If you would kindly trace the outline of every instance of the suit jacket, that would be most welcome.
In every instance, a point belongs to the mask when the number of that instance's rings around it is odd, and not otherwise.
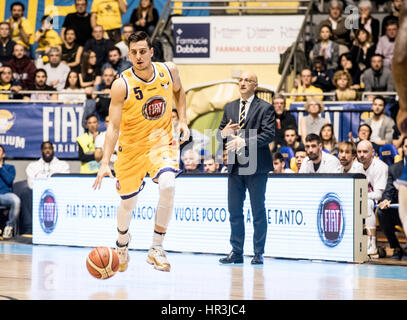
[[[244,128],[244,137],[246,144],[243,152],[244,156],[248,158],[248,163],[245,165],[239,164],[235,153],[229,152],[228,168],[228,172],[231,173],[234,166],[245,167],[256,165],[254,174],[261,173],[267,173],[273,169],[271,153],[269,147],[269,143],[273,141],[275,133],[275,116],[274,107],[267,102],[255,96],[251,104],[247,114]],[[239,123],[240,98],[225,105],[223,117],[219,127],[218,135],[218,139],[222,140],[220,133],[230,120],[231,118],[233,123]],[[254,129],[254,135],[250,130],[250,129]],[[223,139],[223,143],[225,144],[227,139]],[[256,150],[256,154],[252,153]],[[234,157],[234,159],[230,159],[230,157]]]
[[[393,135],[395,123],[393,119],[388,116],[385,116],[379,131],[379,135],[381,139],[385,140],[387,144],[392,144]],[[372,124],[372,118],[369,118],[365,120],[365,124],[366,122],[370,127]]]
[[[404,166],[404,161],[400,161],[388,167],[388,177],[386,187],[384,192],[383,193],[382,200],[386,199],[391,201],[391,203],[398,203],[398,190],[395,188],[394,183],[402,174]]]

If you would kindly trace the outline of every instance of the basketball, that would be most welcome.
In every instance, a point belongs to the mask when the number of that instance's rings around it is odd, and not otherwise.
[[[101,279],[107,279],[113,276],[117,272],[119,265],[119,259],[117,253],[113,249],[106,247],[97,247],[92,250],[89,254],[87,258],[86,265],[88,270],[90,274],[96,278]]]

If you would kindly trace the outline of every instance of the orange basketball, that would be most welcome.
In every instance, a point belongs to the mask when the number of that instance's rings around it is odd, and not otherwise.
[[[89,254],[87,258],[86,265],[88,270],[90,274],[96,278],[101,279],[107,279],[113,276],[117,272],[119,265],[119,259],[117,253],[113,249],[106,247],[97,247],[92,250]]]

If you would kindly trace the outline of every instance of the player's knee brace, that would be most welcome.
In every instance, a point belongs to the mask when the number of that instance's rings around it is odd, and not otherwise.
[[[166,229],[172,216],[175,188],[175,172],[163,172],[158,179],[159,189],[159,201],[157,210],[155,218],[155,224]]]

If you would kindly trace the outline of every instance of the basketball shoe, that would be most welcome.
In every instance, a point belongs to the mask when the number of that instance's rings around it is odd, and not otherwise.
[[[168,261],[166,256],[166,252],[164,250],[161,246],[154,246],[149,249],[147,258],[147,262],[150,264],[154,265],[154,268],[160,271],[164,271],[169,272],[171,267],[169,262]]]
[[[372,258],[378,258],[378,252],[376,244],[376,237],[370,236],[368,236],[368,240],[367,251],[368,255]]]
[[[128,246],[131,240],[131,236],[130,233],[126,233],[128,234],[128,240],[127,244],[123,245],[119,244],[117,240],[116,245],[116,252],[119,258],[119,266],[118,270],[119,272],[123,272],[127,270],[128,264],[128,263],[130,259],[128,252]]]

